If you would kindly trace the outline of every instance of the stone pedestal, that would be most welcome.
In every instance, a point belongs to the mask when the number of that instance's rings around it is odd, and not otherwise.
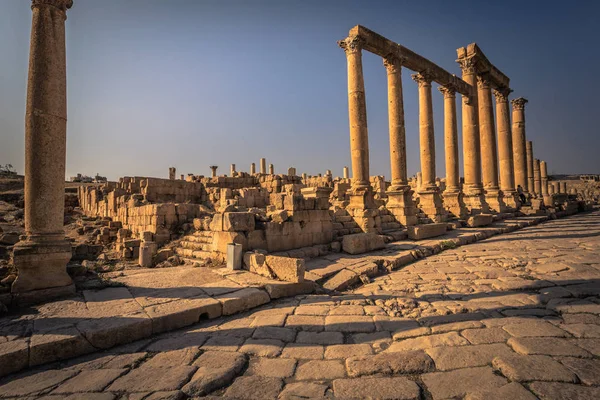
[[[495,189],[497,190],[491,189],[487,189],[485,196],[485,200],[488,205],[490,212],[497,213],[503,213],[509,211],[508,207],[504,201],[504,195],[502,191]]]
[[[22,303],[37,302],[74,292],[72,281],[66,271],[66,266],[72,255],[70,242],[66,240],[63,230],[67,115],[66,84],[65,31],[66,10],[72,6],[72,0],[32,0],[32,25],[26,109],[25,140],[25,238],[15,245],[13,256],[18,275],[10,291],[18,297],[17,301]]]
[[[392,214],[398,222],[405,226],[415,225],[417,222],[417,213],[418,211],[414,204],[412,196],[413,192],[408,185],[398,190],[390,191],[386,192],[388,199],[386,207]]]
[[[348,194],[349,203],[346,209],[355,221],[364,232],[372,232],[381,233],[381,219],[379,216],[379,211],[376,206],[373,191],[369,188],[355,188]]]
[[[462,219],[466,218],[469,214],[463,199],[465,195],[460,191],[451,191],[447,190],[443,192],[443,204],[446,210],[452,215],[457,218]]]
[[[444,208],[444,205],[440,193],[439,188],[430,188],[419,191],[419,198],[420,200],[419,207],[424,214],[429,218],[435,222],[443,222],[447,220],[447,213]]]

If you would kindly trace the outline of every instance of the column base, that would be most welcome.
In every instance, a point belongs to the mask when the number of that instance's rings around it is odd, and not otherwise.
[[[417,224],[417,215],[418,211],[414,204],[412,197],[413,192],[408,185],[404,187],[394,187],[393,190],[386,191],[388,200],[385,206],[398,222],[405,226],[411,226]]]
[[[362,230],[367,233],[373,232],[376,233],[381,233],[381,218],[379,215],[379,211],[376,206],[373,193],[369,186],[369,188],[358,187],[360,188],[352,188],[348,196],[349,198],[349,203],[347,207],[347,210]]]
[[[504,194],[504,203],[505,203],[507,207],[509,212],[518,210],[521,206],[520,198],[519,197],[518,192],[514,191],[505,191]]]
[[[497,190],[490,190],[486,191],[485,198],[486,203],[488,203],[489,208],[492,213],[504,213],[509,211],[503,199],[504,196],[502,191],[495,189]]]
[[[444,207],[439,189],[431,189],[427,190],[419,191],[419,196],[420,200],[419,207],[424,214],[429,218],[435,222],[443,222],[447,220],[447,213]]]
[[[477,190],[465,191],[464,194],[463,199],[468,212],[471,215],[475,215],[490,212],[489,207],[485,200],[485,197],[482,190],[476,189]]]
[[[461,191],[455,191],[451,192],[445,191],[442,193],[443,197],[443,204],[446,210],[455,217],[459,219],[463,219],[469,216],[463,199],[464,195]]]
[[[20,294],[37,291],[44,291],[50,289],[56,289],[49,292],[63,292],[65,287],[73,286],[73,282],[66,270],[66,266],[72,255],[71,246],[70,242],[63,239],[49,239],[42,236],[32,236],[14,245],[13,256],[14,264],[18,271],[18,275],[11,288],[11,293],[16,294]]]

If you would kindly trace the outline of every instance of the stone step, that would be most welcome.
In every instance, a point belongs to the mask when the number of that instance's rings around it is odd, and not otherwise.
[[[189,249],[178,247],[179,248],[175,248],[175,253],[182,258],[201,259],[211,258],[212,254],[211,252],[198,250]]]
[[[191,242],[208,244],[212,243],[213,238],[212,237],[196,236],[192,235],[188,235],[183,238],[184,241]]]
[[[381,227],[383,231],[397,230],[402,228],[402,225],[399,223],[395,221],[391,222],[382,222]]]
[[[201,243],[197,242],[181,241],[179,247],[187,249],[206,251],[211,251],[212,247],[212,243]]]

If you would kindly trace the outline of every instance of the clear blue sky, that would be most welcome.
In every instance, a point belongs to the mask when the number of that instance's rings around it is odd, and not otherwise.
[[[597,112],[600,26],[598,19],[600,8],[598,1],[389,1],[305,1],[76,0],[67,21],[68,127],[67,175],[99,173],[113,179],[128,175],[168,177],[168,166],[176,166],[178,173],[210,174],[209,165],[220,165],[220,173],[229,173],[230,163],[245,171],[262,156],[275,165],[276,172],[284,172],[289,165],[312,175],[330,169],[339,176],[345,164],[350,167],[345,54],[336,44],[354,25],[361,24],[423,55],[449,71],[460,76],[455,49],[476,41],[492,62],[510,77],[514,97],[522,96],[530,99],[526,111],[528,139],[533,140],[536,158],[548,160],[550,173],[600,173],[600,138]],[[24,110],[31,16],[28,0],[1,0],[0,20],[0,163],[11,163],[22,173],[24,157]],[[380,58],[366,53],[363,58],[367,96],[371,173],[389,176],[386,75]],[[412,176],[419,168],[417,87],[407,69],[403,70],[409,171]],[[434,86],[437,176],[444,176],[443,147],[443,98]]]

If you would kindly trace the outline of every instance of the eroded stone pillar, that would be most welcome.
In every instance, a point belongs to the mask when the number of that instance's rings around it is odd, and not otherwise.
[[[346,165],[343,169],[343,178],[345,179],[349,179],[349,169]]]
[[[567,182],[563,181],[562,181],[559,183],[561,188],[560,192],[564,194],[566,194],[568,193],[567,188]]]
[[[534,171],[534,186],[535,192],[538,198],[542,197],[541,186],[541,175],[540,160],[538,159],[534,159],[533,169]]]
[[[515,177],[515,185],[516,187],[520,186],[525,194],[529,193],[528,175],[527,168],[526,131],[525,126],[525,112],[524,114],[525,104],[529,101],[524,98],[518,98],[511,101],[512,109],[512,121],[513,154]]]
[[[233,177],[236,175],[236,166],[235,164],[231,164],[230,169],[230,176]]]
[[[544,160],[540,162],[541,184],[541,192],[544,199],[545,204],[547,205],[551,204],[550,199],[550,194],[548,188],[548,181],[547,164]]]
[[[273,164],[269,164],[269,174],[274,175],[274,166]]]
[[[261,158],[260,161],[260,173],[262,174],[266,174],[267,172],[267,167],[266,160],[265,158]]]
[[[391,174],[391,184],[387,191],[388,201],[386,205],[387,209],[392,213],[398,222],[406,226],[413,225],[417,223],[417,210],[414,204],[412,197],[413,192],[408,184],[407,174],[406,151],[405,124],[401,72],[402,68],[400,59],[394,57],[389,57],[383,60],[387,72],[388,90],[388,108],[389,130]]]
[[[534,173],[534,165],[533,150],[533,146],[532,141],[527,141],[526,144],[527,176],[527,185],[529,193],[534,197],[537,197],[537,193],[535,192]]]
[[[417,83],[419,88],[419,121],[420,143],[420,159],[422,178],[422,184],[419,190],[420,203],[419,206],[423,212],[431,219],[437,222],[443,222],[446,218],[446,214],[443,206],[439,188],[436,183],[435,148],[431,84],[432,78],[426,73],[413,74],[412,77]]]
[[[508,96],[512,90],[508,88],[494,89],[494,95],[496,103],[496,115],[498,135],[498,149],[499,165],[500,189],[504,195],[503,201],[510,210],[517,210],[520,206],[520,200],[515,185],[513,150],[513,144],[510,119],[510,108],[508,102]]]
[[[12,293],[19,296],[16,300],[23,303],[40,301],[74,292],[72,281],[66,271],[66,266],[72,255],[70,242],[66,240],[63,228],[64,220],[64,202],[67,111],[65,33],[66,10],[72,6],[72,0],[32,0],[32,23],[27,91],[25,131],[25,180],[24,184],[25,206],[25,238],[14,246],[14,264],[18,271],[18,276],[11,288]]]
[[[218,166],[212,166],[208,167],[211,169],[211,177],[217,177],[217,172]]]
[[[253,175],[256,173],[256,167],[255,163],[251,163],[250,170],[250,174]]]
[[[484,191],[482,183],[481,164],[480,141],[478,110],[477,83],[476,72],[476,61],[470,57],[457,60],[462,70],[462,79],[472,87],[471,96],[462,96],[463,152],[464,174],[464,183],[463,187],[464,199],[466,205],[471,214],[476,214],[489,212],[489,208],[484,197]]]
[[[175,180],[176,178],[176,168],[174,167],[169,167],[169,179],[171,180]]]
[[[462,197],[463,197],[459,174],[459,156],[456,109],[456,100],[455,89],[450,86],[441,86],[437,89],[444,95],[444,133],[445,153],[446,187],[443,193],[443,203],[445,208],[456,217],[461,218],[466,217],[467,213]]]
[[[483,184],[485,192],[485,199],[492,211],[500,213],[506,211],[506,206],[503,200],[503,195],[499,188],[498,173],[498,157],[494,117],[494,108],[492,100],[491,86],[488,76],[477,75],[478,99],[478,109],[479,121]]]

